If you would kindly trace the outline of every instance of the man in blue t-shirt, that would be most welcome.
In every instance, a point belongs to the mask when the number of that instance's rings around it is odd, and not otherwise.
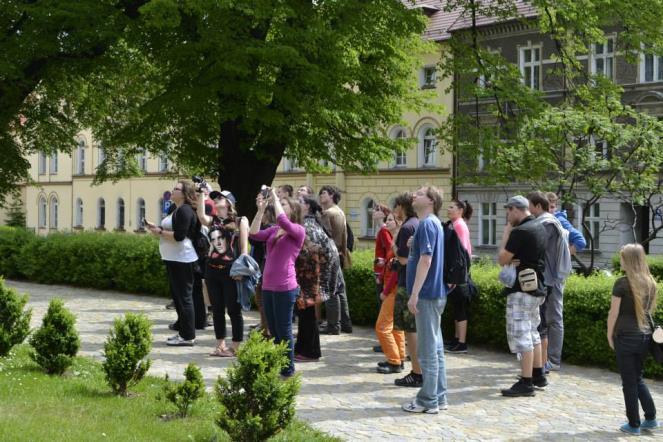
[[[423,384],[415,399],[403,405],[403,410],[409,412],[435,414],[448,407],[446,393],[447,388],[443,342],[440,324],[441,316],[445,306],[447,290],[443,280],[444,252],[444,233],[440,220],[436,215],[442,207],[442,195],[435,187],[423,186],[415,192],[413,198],[413,207],[419,219],[419,224],[414,235],[408,258],[406,274],[406,287],[409,295],[408,308],[415,317],[417,333],[417,353],[423,376]]]

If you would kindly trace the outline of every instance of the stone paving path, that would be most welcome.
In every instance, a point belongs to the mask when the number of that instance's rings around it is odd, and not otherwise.
[[[318,363],[298,364],[297,368],[302,377],[302,388],[298,400],[298,416],[317,428],[347,440],[568,440],[626,440],[616,429],[624,421],[622,392],[618,375],[606,370],[566,365],[562,373],[553,373],[549,378],[550,386],[534,398],[507,399],[499,395],[499,389],[511,385],[517,374],[517,362],[513,356],[474,348],[467,355],[446,355],[450,408],[438,415],[414,415],[402,412],[399,407],[416,393],[415,389],[394,387],[393,381],[398,375],[383,375],[375,373],[375,364],[382,358],[370,350],[375,341],[372,329],[356,327],[352,335],[322,337],[323,359]],[[181,378],[185,366],[192,360],[201,366],[207,385],[211,386],[232,360],[207,357],[214,344],[214,336],[211,329],[199,332],[196,346],[191,348],[166,347],[165,339],[172,334],[166,327],[174,318],[174,312],[163,308],[168,300],[115,292],[7,281],[8,285],[30,295],[30,306],[34,309],[32,327],[38,326],[51,298],[61,297],[78,318],[77,325],[82,341],[81,355],[101,359],[101,348],[115,317],[128,312],[145,313],[153,322],[154,341],[150,374],[161,376],[167,373],[172,378]],[[663,410],[663,383],[647,380],[655,401]],[[252,312],[245,316],[245,327],[256,323],[256,314]],[[645,438],[663,440],[663,430]]]

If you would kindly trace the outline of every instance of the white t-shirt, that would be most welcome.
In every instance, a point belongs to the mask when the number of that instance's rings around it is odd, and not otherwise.
[[[159,248],[162,260],[189,263],[197,261],[198,257],[191,240],[187,237],[182,241],[174,241],[161,237],[160,240]],[[173,231],[172,213],[162,220],[161,226],[164,231]]]

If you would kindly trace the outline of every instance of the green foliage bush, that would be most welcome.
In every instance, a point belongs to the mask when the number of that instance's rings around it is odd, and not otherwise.
[[[0,357],[7,355],[13,346],[22,343],[29,333],[29,329],[32,310],[30,309],[24,310],[28,299],[28,295],[19,295],[14,289],[6,287],[2,278],[0,278]]]
[[[606,337],[606,324],[613,284],[617,277],[596,273],[588,277],[573,275],[568,279],[564,293],[564,319],[565,333],[563,361],[571,363],[616,369],[614,351],[609,348]],[[505,351],[508,351],[506,336],[505,312],[506,298],[503,294],[503,287],[498,280],[499,267],[488,262],[483,262],[472,266],[472,277],[479,289],[479,296],[471,303],[468,331],[468,343]],[[375,287],[372,276],[372,263],[364,254],[372,258],[372,251],[363,251],[353,255],[353,268],[346,270],[346,279],[351,315],[354,323],[373,326],[378,314],[375,298]],[[444,337],[453,336],[452,306],[448,304],[444,316]],[[663,366],[648,358],[645,371],[648,376],[663,377]],[[659,302],[659,307],[654,320],[658,323],[663,323],[663,302]],[[653,270],[660,260],[649,257]],[[663,300],[663,282],[659,287],[659,294]]]
[[[651,272],[655,279],[660,282],[663,282],[663,256],[659,255],[647,255],[647,261]],[[612,259],[612,263],[613,269],[617,272],[621,272],[619,254],[615,254]]]
[[[146,359],[151,349],[152,343],[151,323],[146,316],[127,313],[124,318],[116,318],[112,329],[104,345],[104,353],[105,359],[102,365],[108,383],[114,393],[126,397],[128,388],[141,380],[147,372],[151,364],[150,360]]]
[[[184,382],[175,384],[171,382],[164,384],[164,393],[166,398],[177,408],[179,417],[184,418],[187,416],[194,402],[204,395],[205,389],[204,381],[200,369],[194,362],[189,363],[184,372],[185,378]],[[166,374],[166,381],[168,379]]]
[[[245,344],[239,348],[236,362],[228,369],[226,378],[219,378],[215,388],[218,399],[221,404],[221,411],[217,422],[220,427],[227,432],[233,441],[263,441],[287,427],[295,416],[295,398],[300,386],[297,375],[283,381],[280,376],[281,369],[288,364],[286,343],[275,345],[270,341],[265,340],[260,333],[252,332]]]
[[[31,357],[49,374],[63,374],[71,364],[80,347],[80,341],[78,333],[75,328],[75,317],[69,310],[65,308],[62,299],[55,298],[50,301],[47,312],[43,319],[43,325],[30,337],[30,344],[35,350]]]
[[[101,289],[111,289],[167,296],[169,292],[165,269],[160,257],[157,240],[151,236],[116,233],[82,232],[78,233],[55,233],[45,237],[38,236],[24,229],[0,227],[0,273],[8,278],[26,279],[45,284],[64,284]]]

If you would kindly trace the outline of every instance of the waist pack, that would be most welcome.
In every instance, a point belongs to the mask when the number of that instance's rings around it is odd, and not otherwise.
[[[535,292],[538,288],[538,278],[535,270],[527,268],[518,272],[518,279],[522,292]]]

